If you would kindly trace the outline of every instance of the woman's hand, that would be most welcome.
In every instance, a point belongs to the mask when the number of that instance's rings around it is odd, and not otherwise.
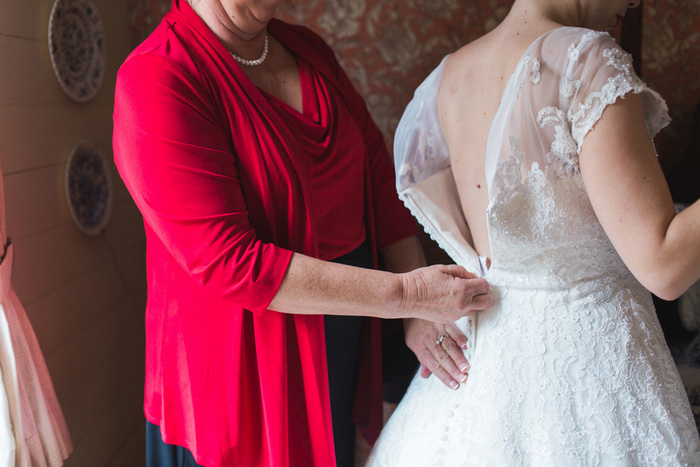
[[[467,337],[452,323],[443,325],[420,319],[411,318],[404,320],[405,338],[406,344],[414,353],[421,364],[420,374],[424,379],[434,374],[447,386],[453,389],[457,389],[461,383],[466,383],[468,376],[469,364],[463,353],[469,343]]]
[[[402,285],[400,312],[404,318],[420,318],[443,324],[452,323],[464,316],[490,307],[493,302],[489,293],[489,284],[485,279],[479,278],[462,267],[455,265],[436,265],[418,269],[401,275]]]

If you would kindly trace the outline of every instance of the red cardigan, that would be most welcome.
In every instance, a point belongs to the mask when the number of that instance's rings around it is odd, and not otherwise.
[[[303,168],[299,145],[274,110],[185,0],[174,0],[172,9],[152,35],[128,57],[118,73],[114,115],[114,151],[117,168],[143,216],[147,241],[147,276],[145,417],[160,426],[165,441],[191,449],[197,462],[207,466],[332,466],[334,461],[322,316],[286,315],[266,309],[279,288],[293,251],[316,257],[318,252],[308,177]],[[362,135],[366,150],[365,171],[365,213],[369,239],[373,252],[415,233],[415,223],[396,197],[392,162],[362,100],[340,68],[330,48],[309,29],[272,20],[268,32],[312,66],[341,93]],[[357,406],[358,422],[371,440],[381,428],[380,364],[366,365],[357,387],[373,391]],[[372,344],[365,349],[376,361],[378,330],[374,319]]]

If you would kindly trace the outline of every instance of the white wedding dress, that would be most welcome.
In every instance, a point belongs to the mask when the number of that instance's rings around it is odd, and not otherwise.
[[[578,166],[578,151],[606,106],[628,93],[642,93],[648,128],[652,135],[669,122],[665,102],[636,77],[630,59],[607,34],[569,26],[548,32],[529,46],[508,83],[489,134],[485,167],[489,198],[487,221],[492,259],[487,272],[470,245],[470,235],[462,213],[436,109],[442,66],[438,67],[417,90],[397,129],[395,149],[399,195],[435,240],[459,264],[488,278],[497,304],[474,319],[463,319],[459,324],[469,337],[468,357],[471,365],[468,381],[455,392],[434,377],[416,377],[382,433],[369,459],[370,466],[653,466],[700,465],[700,443],[687,397],[656,317],[650,295],[625,266],[600,225],[588,199]]]
[[[0,467],[60,467],[73,448],[64,417],[56,397],[51,379],[35,334],[25,311],[12,286],[12,271],[14,255],[14,247],[7,237],[5,208],[4,181],[0,167]]]

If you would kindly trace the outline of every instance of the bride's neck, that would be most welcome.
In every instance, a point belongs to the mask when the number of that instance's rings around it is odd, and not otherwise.
[[[558,26],[581,26],[581,10],[579,0],[515,0],[515,1],[509,13],[502,23],[511,27],[522,27],[534,29],[551,29]]]

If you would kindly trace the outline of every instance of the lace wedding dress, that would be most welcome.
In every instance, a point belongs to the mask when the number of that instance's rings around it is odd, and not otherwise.
[[[469,243],[470,235],[461,210],[436,109],[442,64],[418,88],[396,132],[397,186],[403,200],[435,240],[459,264],[488,278],[497,304],[474,319],[465,319],[458,323],[469,337],[470,379],[455,392],[433,376],[427,379],[417,376],[382,433],[370,457],[369,466],[651,466],[700,465],[700,443],[686,395],[655,314],[651,296],[626,268],[597,220],[586,193],[578,167],[578,154],[585,138],[607,106],[628,93],[642,93],[648,128],[652,136],[669,121],[664,101],[635,75],[630,59],[607,34],[567,27],[548,32],[529,46],[508,83],[489,134],[485,169],[489,196],[487,220],[492,262],[487,272]]]

